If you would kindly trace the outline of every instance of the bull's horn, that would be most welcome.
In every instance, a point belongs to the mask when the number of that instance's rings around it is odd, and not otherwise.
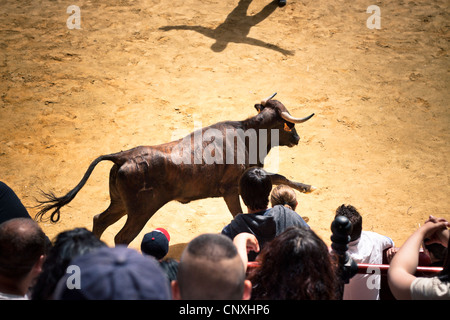
[[[277,93],[275,93],[273,94],[269,97],[265,99],[264,98],[261,102],[261,106],[262,104],[264,107],[267,102],[268,101],[272,99]]]
[[[287,121],[293,123],[302,123],[308,120],[315,115],[314,114],[314,113],[309,116],[308,116],[304,118],[295,118],[291,116],[288,112],[282,112],[281,115],[282,118]]]

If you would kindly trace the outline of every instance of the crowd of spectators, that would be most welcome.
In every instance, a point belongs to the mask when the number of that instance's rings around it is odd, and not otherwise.
[[[333,252],[296,211],[298,204],[295,193],[291,188],[283,185],[273,188],[270,177],[262,168],[251,168],[244,173],[239,183],[239,190],[248,212],[237,215],[220,233],[199,234],[188,243],[179,260],[168,258],[170,235],[166,229],[158,228],[146,234],[142,239],[140,251],[122,246],[110,247],[84,228],[77,228],[59,233],[51,242],[37,222],[32,219],[18,197],[5,183],[0,183],[0,300],[105,300],[140,299],[163,300],[175,299],[190,300],[229,300],[252,299],[256,300],[335,299],[356,299],[375,300],[380,298],[380,275],[356,274],[345,286],[343,292],[338,288],[344,284],[339,275],[339,261]],[[389,288],[396,299],[450,299],[450,260],[448,256],[449,234],[449,221],[431,216],[398,249],[389,237],[363,229],[361,214],[352,205],[341,205],[336,209],[335,217],[344,216],[351,222],[347,254],[358,264],[382,264],[386,251],[390,264],[388,275]],[[442,267],[442,271],[431,277],[416,276],[421,245],[429,254],[432,265]],[[258,267],[248,269],[249,261],[257,261]]]

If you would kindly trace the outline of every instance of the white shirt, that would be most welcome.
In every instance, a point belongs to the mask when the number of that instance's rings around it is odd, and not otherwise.
[[[27,295],[23,296],[18,295],[14,294],[9,294],[0,292],[0,300],[29,300],[29,299]]]
[[[388,248],[395,246],[391,238],[369,231],[362,231],[360,238],[349,243],[348,246],[348,253],[356,263],[375,264],[382,264],[383,256],[383,251]],[[343,300],[379,300],[379,292],[381,280],[380,270],[367,270],[372,273],[364,274],[356,274],[352,279],[351,277],[349,284],[344,285],[344,291]]]
[[[436,277],[429,278],[417,277],[411,284],[410,289],[412,300],[450,300],[450,283],[441,281]]]

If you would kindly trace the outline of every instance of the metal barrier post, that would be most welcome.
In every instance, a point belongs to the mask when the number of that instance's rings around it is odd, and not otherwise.
[[[331,239],[332,243],[331,246],[333,250],[336,254],[338,258],[339,267],[338,273],[341,280],[341,285],[339,290],[340,296],[342,299],[344,284],[349,283],[349,280],[356,274],[358,269],[357,265],[347,252],[348,248],[347,244],[351,241],[350,240],[349,232],[350,234],[351,224],[347,217],[341,216],[337,216],[334,220],[331,225],[331,229],[332,233]]]

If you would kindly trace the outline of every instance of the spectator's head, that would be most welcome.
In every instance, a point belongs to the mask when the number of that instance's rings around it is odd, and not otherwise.
[[[435,266],[442,265],[444,261],[446,253],[447,253],[447,248],[441,244],[439,243],[432,243],[430,244],[425,244],[425,248],[428,252],[431,261]]]
[[[251,294],[256,299],[285,300],[327,300],[336,298],[338,281],[336,276],[335,265],[326,245],[316,234],[312,229],[300,227],[289,227],[282,233],[264,247],[258,258],[261,264],[260,268],[255,268],[250,274],[249,280],[255,285]]]
[[[362,228],[362,217],[355,207],[354,207],[350,205],[344,205],[345,204],[342,205],[336,209],[336,212],[335,217],[339,216],[343,216],[349,219],[349,220],[351,224],[351,228],[350,235],[351,241],[357,240],[361,236]]]
[[[24,295],[28,288],[25,288],[25,293],[23,286],[29,285],[32,281],[41,271],[42,266],[46,249],[46,236],[37,223],[31,219],[27,218],[14,218],[0,224],[0,283],[10,282],[12,284],[23,284],[22,288],[17,293]]]
[[[178,271],[177,280],[172,282],[172,291],[174,299],[193,300],[203,300],[207,299],[216,300],[231,300],[250,299],[251,283],[245,279],[246,276],[242,261],[233,243],[228,237],[218,234],[203,234],[193,239],[184,250],[180,260]]]
[[[61,278],[56,288],[54,296],[56,300],[170,300],[170,287],[165,274],[160,267],[158,262],[152,257],[142,255],[138,251],[122,246],[118,246],[113,248],[105,247],[77,257],[70,263],[70,273]]]
[[[141,243],[141,249],[142,253],[153,256],[158,260],[163,259],[167,254],[169,250],[169,246],[170,236],[166,229],[158,228],[146,234],[145,234]]]
[[[101,247],[106,247],[106,244],[100,240],[90,231],[84,228],[75,228],[75,229],[62,232],[58,234],[51,249],[45,260],[42,273],[40,274],[34,287],[33,288],[32,299],[34,300],[51,299],[54,290],[60,278],[66,274],[66,270],[72,259],[80,255],[84,254]]]
[[[450,282],[450,254],[449,250],[450,246],[450,236],[447,245],[446,251],[443,263],[443,269],[439,274],[438,276],[441,281]]]
[[[298,203],[296,197],[295,191],[290,187],[286,185],[277,185],[272,191],[271,193],[270,200],[272,207],[276,206],[277,205],[282,205],[287,207],[290,209],[295,211],[296,208]]]
[[[253,167],[246,170],[242,175],[239,182],[239,191],[243,201],[246,206],[250,209],[255,211],[262,210],[266,209],[268,205],[269,201],[269,196],[272,188],[272,184],[271,179],[267,172],[261,168],[257,167]]]

